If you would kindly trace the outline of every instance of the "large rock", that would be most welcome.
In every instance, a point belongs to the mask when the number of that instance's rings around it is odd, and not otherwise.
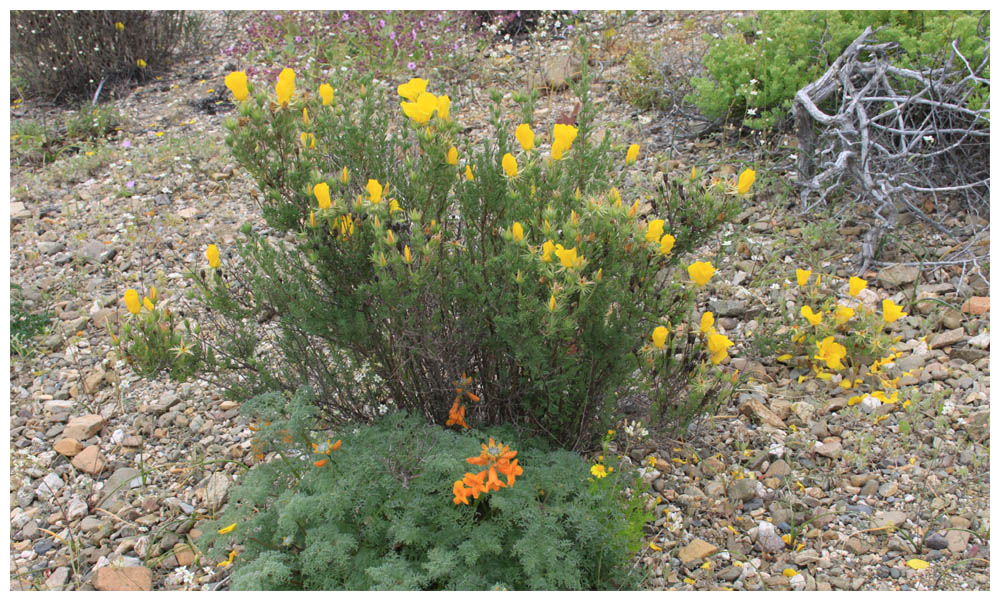
[[[97,434],[103,427],[105,423],[105,419],[99,415],[90,414],[77,417],[71,419],[63,430],[63,437],[70,438],[80,441],[86,440]]]
[[[92,583],[95,589],[101,591],[152,591],[152,573],[148,568],[140,566],[123,567],[104,566],[95,572]]]

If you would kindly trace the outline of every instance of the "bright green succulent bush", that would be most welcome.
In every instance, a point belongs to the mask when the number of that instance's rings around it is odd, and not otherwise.
[[[920,69],[938,65],[947,57],[953,39],[961,39],[959,48],[972,64],[979,64],[988,48],[989,14],[983,11],[845,11],[763,11],[736,21],[732,34],[713,40],[703,60],[708,76],[691,78],[694,90],[689,99],[709,118],[735,120],[753,128],[767,128],[778,124],[790,114],[794,94],[801,88],[819,77],[855,38],[868,26],[886,28],[878,34],[878,40],[898,42],[904,54],[899,66]]]
[[[272,425],[257,432],[275,441],[267,447],[268,460],[249,471],[232,492],[226,513],[206,526],[207,534],[201,539],[210,556],[222,557],[221,566],[233,565],[232,588],[239,590],[473,590],[496,589],[579,590],[636,588],[644,575],[631,562],[642,541],[642,525],[652,517],[643,508],[637,475],[625,464],[597,483],[584,459],[571,452],[547,449],[540,441],[519,440],[510,428],[458,433],[427,423],[420,417],[394,413],[371,425],[319,435],[310,429],[316,418],[312,394],[304,388],[294,395],[270,392],[246,403],[243,410]],[[513,453],[524,468],[519,476],[462,504],[453,489],[470,469],[469,460],[481,460],[495,444],[498,452]],[[627,486],[634,501],[625,500]]]
[[[684,276],[680,258],[735,212],[738,202],[718,187],[687,179],[663,189],[653,214],[640,215],[638,199],[625,200],[616,187],[637,150],[612,152],[611,136],[595,141],[588,73],[575,90],[582,106],[576,125],[535,123],[532,96],[519,96],[520,120],[504,119],[500,92],[493,92],[492,130],[483,142],[468,140],[449,97],[426,92],[427,81],[415,79],[398,87],[402,105],[372,80],[297,83],[291,69],[284,71],[272,92],[235,72],[226,81],[240,105],[240,116],[227,122],[232,155],[257,181],[269,235],[249,229],[222,266],[221,285],[203,286],[206,303],[228,323],[217,345],[222,367],[239,367],[241,379],[232,391],[245,397],[268,391],[312,387],[326,418],[335,423],[368,419],[388,409],[408,409],[438,423],[468,421],[483,425],[512,424],[568,448],[584,448],[615,419],[616,393],[643,385],[665,412],[688,404],[687,385],[697,374],[701,383],[723,377],[718,370],[707,370],[700,344],[683,330],[698,286]],[[466,373],[476,400],[455,399],[454,388]],[[650,342],[657,327],[667,334]]]

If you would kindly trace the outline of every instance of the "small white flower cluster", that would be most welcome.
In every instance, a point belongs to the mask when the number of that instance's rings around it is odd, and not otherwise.
[[[647,429],[643,427],[640,421],[635,421],[629,422],[627,420],[623,430],[627,436],[634,437],[645,438],[649,433]]]

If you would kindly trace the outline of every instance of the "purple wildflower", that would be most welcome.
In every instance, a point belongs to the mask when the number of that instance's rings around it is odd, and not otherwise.
[[[131,142],[128,140],[124,140],[121,145],[122,145],[123,148],[130,148],[131,146]]]
[[[302,37],[300,36],[295,36],[295,42],[298,43],[302,42]]]
[[[378,24],[380,30],[386,26],[386,23],[384,19],[379,19]]]
[[[135,186],[136,182],[130,180],[125,184],[126,188],[131,189],[133,189]]]
[[[407,65],[408,69],[412,71],[416,69],[416,63],[411,61]]]
[[[349,21],[349,13],[347,13],[345,12],[342,17],[342,21]]]
[[[390,39],[395,40],[396,38],[396,33],[394,30],[390,32],[389,37]]]

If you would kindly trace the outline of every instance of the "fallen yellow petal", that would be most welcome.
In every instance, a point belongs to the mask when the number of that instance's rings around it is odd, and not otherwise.
[[[230,525],[218,530],[218,534],[223,535],[227,534],[234,531],[236,527],[237,523],[234,523]]]
[[[652,542],[649,543],[649,548],[654,551],[662,551],[662,548]]]
[[[905,565],[911,568],[917,570],[927,569],[930,565],[929,563],[923,560],[914,558],[907,561]]]
[[[782,573],[786,578],[790,578],[798,574],[798,572],[791,568],[785,568]]]

